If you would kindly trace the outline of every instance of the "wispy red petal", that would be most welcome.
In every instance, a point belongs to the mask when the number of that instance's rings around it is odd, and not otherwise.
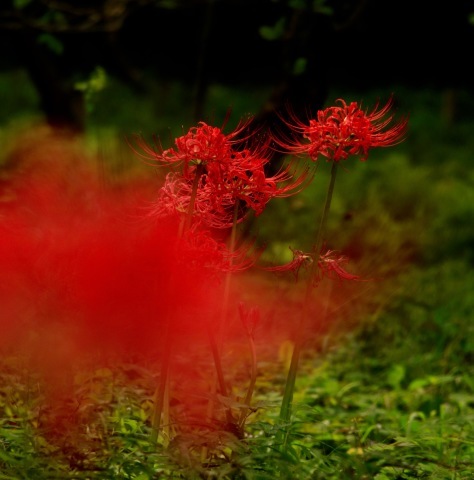
[[[350,260],[346,256],[339,254],[333,250],[329,250],[319,256],[318,265],[318,270],[315,279],[317,283],[325,277],[332,279],[337,279],[353,281],[368,281],[361,277],[347,271],[343,266]],[[301,268],[307,268],[312,265],[314,258],[314,253],[305,252],[289,247],[293,254],[293,259],[288,263],[281,265],[262,267],[267,271],[283,273],[284,272],[292,272],[297,280]]]
[[[304,252],[301,250],[294,249],[289,247],[293,254],[293,259],[289,262],[283,265],[267,266],[262,268],[267,271],[279,273],[290,272],[295,276],[295,280],[299,279],[298,278],[299,272],[301,268],[308,268],[312,264],[313,260],[313,254]]]
[[[326,278],[354,281],[367,281],[359,276],[346,271],[343,267],[343,265],[347,264],[349,260],[346,256],[339,254],[333,250],[328,250],[325,254],[321,254],[318,261],[319,273],[319,280],[325,276]]]

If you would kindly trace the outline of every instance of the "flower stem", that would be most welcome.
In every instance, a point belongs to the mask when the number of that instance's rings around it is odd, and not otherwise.
[[[218,319],[217,332],[213,331],[209,325],[208,331],[217,377],[220,392],[222,396],[227,397],[227,389],[223,372],[221,357],[221,353],[224,336],[224,329],[227,318],[228,307],[230,292],[230,288],[232,272],[228,271],[225,276],[225,280],[222,305],[220,314]],[[239,207],[239,202],[237,201],[235,205],[234,210],[232,229],[230,237],[230,242],[229,249],[232,254],[235,250],[236,240],[237,222]],[[226,406],[226,419],[229,424],[233,423],[234,421],[230,408]],[[230,259],[231,265],[233,260],[231,255]]]
[[[225,276],[225,280],[223,296],[222,311],[219,319],[218,336],[219,340],[219,344],[222,344],[224,336],[224,330],[227,318],[231,283],[232,277],[232,272],[228,271]],[[240,203],[237,199],[234,209],[233,216],[233,220],[229,244],[230,260],[230,266],[232,266],[233,260],[232,256],[235,250],[236,245],[237,231],[237,222]]]
[[[257,378],[257,360],[255,344],[254,338],[252,334],[247,327],[247,336],[251,353],[251,376],[244,403],[247,407],[242,409],[239,420],[239,426],[243,431],[243,429],[247,415],[250,409],[250,405],[254,391],[255,386]]]
[[[154,409],[152,417],[152,427],[151,440],[153,444],[157,443],[160,430],[162,423],[162,416],[166,416],[169,411],[169,401],[168,397],[169,391],[169,374],[171,358],[170,320],[170,314],[168,311],[165,315],[164,348],[161,365],[160,380],[155,393],[154,405]],[[179,245],[184,234],[191,227],[198,187],[200,178],[203,172],[204,167],[202,163],[198,163],[196,170],[189,205],[184,221],[182,221],[179,228],[176,249],[179,250]],[[168,287],[172,292],[175,287],[175,281],[174,276],[171,276]],[[170,440],[165,438],[165,444]]]
[[[200,179],[204,170],[204,164],[198,163],[196,167],[195,175],[194,179],[189,203],[188,210],[184,219],[180,226],[180,229],[178,233],[178,240],[180,240],[185,232],[191,227],[197,193]]]
[[[162,424],[161,419],[163,412],[166,408],[165,402],[166,398],[166,392],[169,386],[169,371],[171,355],[171,342],[167,341],[165,347],[163,354],[161,366],[160,381],[157,389],[156,390],[154,402],[154,409],[152,419],[152,427],[151,440],[153,444],[157,444],[160,429]],[[169,338],[169,333],[167,327],[166,338]]]
[[[310,274],[307,279],[305,295],[299,323],[297,330],[289,369],[285,386],[285,389],[280,411],[280,420],[284,427],[277,439],[282,443],[282,449],[286,451],[286,439],[284,442],[282,436],[286,431],[286,427],[289,423],[291,418],[293,397],[299,362],[304,339],[304,333],[308,315],[311,294],[314,284],[314,280],[318,273],[318,263],[328,216],[332,199],[337,170],[338,162],[332,161],[331,175],[326,196],[324,207],[316,237],[316,241],[313,250],[314,258],[311,269]]]
[[[314,261],[312,265],[311,274],[310,278],[307,284],[307,291],[311,292],[312,282],[316,273],[317,273],[319,256],[322,246],[328,216],[331,204],[334,188],[338,166],[338,162],[333,161],[331,169],[331,175],[326,196],[324,208],[321,218],[319,228],[317,233],[316,242],[314,246],[314,255],[315,253]]]

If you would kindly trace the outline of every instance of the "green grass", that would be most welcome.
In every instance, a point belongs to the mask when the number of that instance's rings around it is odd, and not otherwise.
[[[0,479],[116,479],[201,478],[242,479],[400,480],[413,479],[468,480],[474,477],[474,386],[473,275],[474,213],[472,118],[467,113],[471,97],[460,91],[457,116],[453,121],[444,115],[444,92],[414,92],[402,87],[394,91],[403,111],[410,113],[409,139],[401,146],[374,153],[366,163],[350,163],[339,172],[328,227],[329,244],[351,257],[351,270],[379,280],[368,284],[335,285],[322,294],[330,295],[330,325],[315,324],[306,346],[297,385],[288,451],[283,454],[272,443],[279,429],[278,415],[285,378],[285,365],[291,344],[282,337],[279,351],[269,350],[264,338],[268,328],[279,328],[266,317],[255,333],[259,356],[254,413],[248,417],[245,439],[239,441],[223,428],[203,436],[193,431],[184,432],[166,449],[149,444],[153,393],[158,370],[152,362],[109,363],[90,367],[72,366],[69,395],[63,399],[61,410],[55,409],[46,387],[21,355],[3,355],[0,365]],[[86,138],[89,150],[98,152],[111,182],[128,177],[136,161],[123,142],[123,135],[137,131],[161,133],[190,123],[189,95],[178,85],[158,86],[156,92],[166,88],[166,101],[137,96],[111,78],[107,88],[98,94]],[[289,247],[308,248],[313,237],[318,206],[323,202],[327,165],[320,164],[314,183],[297,198],[273,202],[254,225],[260,241],[268,244],[264,260],[286,257]],[[2,91],[18,79],[26,83],[8,107],[11,114],[2,118],[2,139],[9,140],[28,124],[27,117],[38,118],[33,93],[21,73],[13,77],[2,75]],[[233,103],[236,113],[247,113],[265,92],[245,93],[218,86],[210,92],[210,105],[218,117]],[[291,292],[274,307],[283,311],[272,320],[283,324],[298,303],[290,295],[298,287],[291,281],[277,280],[282,292]],[[245,368],[236,366],[225,371],[236,390],[246,383]],[[355,98],[370,106],[372,100],[390,92],[359,92]],[[204,444],[212,454],[210,463],[199,461]],[[272,278],[256,276],[255,282],[272,286]],[[257,300],[249,291],[247,301]]]

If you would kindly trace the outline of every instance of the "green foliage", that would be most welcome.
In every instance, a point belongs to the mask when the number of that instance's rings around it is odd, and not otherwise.
[[[259,32],[262,37],[267,40],[271,41],[276,40],[282,37],[284,33],[286,24],[286,20],[283,16],[282,18],[278,19],[276,23],[272,26],[264,26],[260,27]]]
[[[53,52],[57,55],[61,55],[63,53],[64,47],[63,43],[55,36],[49,33],[43,33],[39,35],[37,40],[39,44],[45,45]]]
[[[20,10],[24,8],[29,5],[32,1],[33,0],[13,0],[13,5],[15,8]]]
[[[15,124],[21,123],[26,120],[31,121],[32,118],[43,117],[39,110],[39,99],[37,93],[28,76],[26,71],[18,69],[7,74],[0,74],[0,97],[2,104],[2,108],[0,111],[0,123],[3,126],[9,126]],[[1,129],[0,134],[7,133]],[[5,144],[7,139],[2,142]]]
[[[328,0],[285,0],[289,7],[289,11],[294,10],[311,11],[317,14],[326,15],[328,16],[333,14],[333,9],[325,3]],[[273,41],[280,40],[285,36],[285,32],[288,26],[291,25],[291,19],[286,16],[278,18],[273,25],[262,25],[259,29],[259,33],[261,37],[268,41]],[[301,65],[294,68],[298,71]]]
[[[101,91],[106,87],[107,83],[107,75],[105,70],[103,67],[97,66],[87,79],[76,82],[74,86],[76,90],[83,92],[85,100],[88,113],[92,112],[94,108],[95,99],[94,98],[97,93]]]

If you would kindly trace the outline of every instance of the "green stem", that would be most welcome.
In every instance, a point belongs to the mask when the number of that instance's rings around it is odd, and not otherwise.
[[[151,440],[153,444],[157,444],[160,429],[161,427],[161,419],[165,405],[165,396],[169,381],[169,371],[171,356],[171,343],[170,341],[166,341],[163,354],[161,366],[160,379],[158,386],[155,393],[154,404],[154,409],[152,419],[152,427]],[[167,324],[165,335],[165,338],[169,339],[169,329]]]
[[[255,386],[257,377],[257,361],[255,344],[253,336],[247,328],[247,333],[251,354],[251,376],[245,399],[243,403],[249,407],[242,409],[241,414],[239,420],[239,425],[241,429],[243,429],[246,417],[249,409]]]
[[[291,418],[293,397],[298,368],[302,347],[304,340],[304,333],[308,315],[311,294],[314,283],[314,279],[318,272],[318,263],[328,216],[332,199],[338,164],[339,163],[332,161],[331,175],[319,228],[317,232],[316,241],[313,250],[314,256],[310,274],[307,279],[305,295],[299,323],[297,330],[291,361],[287,377],[279,418],[284,427],[289,424]],[[283,442],[282,448],[286,450],[286,442]],[[280,441],[284,440],[281,438],[282,432],[279,439]]]
[[[314,252],[314,260],[312,266],[310,280],[307,284],[307,291],[311,291],[312,283],[314,276],[317,272],[319,258],[321,250],[326,227],[327,220],[331,204],[334,188],[338,166],[338,162],[333,161],[332,164],[330,181],[329,183],[325,201],[324,209],[321,217],[320,224],[317,234],[316,241],[313,252]]]
[[[200,179],[204,170],[204,163],[197,163],[196,170],[192,188],[188,210],[184,219],[184,222],[181,223],[179,232],[178,233],[178,239],[181,239],[184,233],[191,227],[197,193]]]
[[[225,382],[219,348],[217,344],[215,336],[210,328],[208,331],[209,335],[214,362],[215,365],[220,394],[224,397],[228,397],[227,388]],[[232,424],[234,420],[232,413],[229,407],[226,407],[226,417],[227,423]]]

